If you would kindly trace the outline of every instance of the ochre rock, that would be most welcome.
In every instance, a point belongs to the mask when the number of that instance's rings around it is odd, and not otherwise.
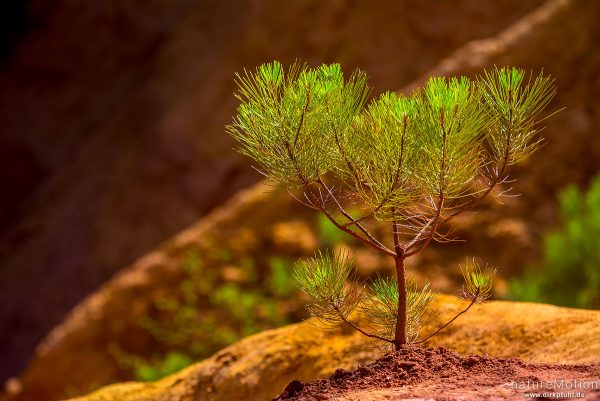
[[[280,393],[287,383],[294,379],[308,381],[327,376],[339,368],[350,369],[381,356],[387,346],[368,339],[346,327],[334,330],[324,330],[317,327],[314,320],[265,332],[249,337],[219,352],[212,357],[155,383],[128,383],[112,385],[86,396],[79,398],[75,401],[218,401],[267,400]],[[600,311],[579,310],[538,304],[492,301],[474,307],[431,340],[428,344],[445,346],[462,354],[477,353],[500,357],[517,357],[532,362],[576,364],[600,363]],[[465,302],[454,297],[441,295],[431,309],[435,318],[424,327],[423,332],[431,330],[464,306]]]
[[[228,202],[205,218],[175,236],[117,275],[73,310],[61,325],[57,326],[39,345],[27,371],[0,397],[2,401],[14,400],[25,401],[47,401],[65,398],[66,390],[70,388],[78,391],[94,386],[99,387],[115,381],[118,376],[119,368],[115,357],[107,351],[111,343],[123,344],[132,342],[141,354],[152,354],[152,348],[148,333],[140,332],[140,319],[152,302],[152,293],[166,286],[175,286],[182,274],[181,263],[192,245],[202,249],[213,245],[204,245],[210,241],[224,244],[229,248],[229,242],[235,239],[238,232],[246,227],[263,226],[268,219],[267,215],[271,213],[267,206],[272,200],[277,203],[280,211],[287,215],[292,214],[287,208],[297,206],[287,194],[272,194],[262,182],[248,189],[241,191]]]

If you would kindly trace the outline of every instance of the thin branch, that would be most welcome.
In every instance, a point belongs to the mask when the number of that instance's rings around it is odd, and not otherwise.
[[[415,344],[420,344],[425,342],[431,338],[449,325],[453,322],[459,317],[466,312],[477,302],[480,291],[479,287],[476,293],[467,307],[456,315],[450,320],[436,330],[432,333],[423,339],[412,343]]]
[[[339,132],[335,123],[332,123],[333,132],[336,145],[346,164],[351,173],[354,177],[354,178],[358,185],[360,181],[359,177],[347,156],[345,151],[342,146],[339,136]],[[329,113],[329,106],[326,102],[326,108]]]
[[[437,229],[440,224],[441,211],[442,211],[445,199],[443,194],[440,194],[436,208],[436,212],[434,216],[412,241],[405,246],[405,250],[409,251],[408,250],[414,246],[420,241],[424,239],[425,240],[421,246],[416,250],[410,251],[405,254],[406,258],[407,257],[417,254],[423,251],[429,244],[434,237]],[[431,227],[430,228],[425,238],[420,238],[423,234],[427,226]]]
[[[301,171],[294,155],[289,142],[286,142],[286,148],[288,155],[294,166],[296,173],[304,188],[305,193],[304,194],[308,202],[313,205],[316,209],[321,210],[330,221],[338,228],[368,245],[378,250],[388,252],[387,248],[382,249],[381,247],[367,238],[363,237],[359,234],[347,228],[341,226],[327,211],[323,204],[315,204],[315,202],[318,199],[311,189],[310,184]],[[308,198],[307,192],[312,198],[312,200]]]
[[[446,217],[437,216],[438,221],[435,222],[435,229],[444,224],[453,218],[458,216],[474,208],[480,204],[493,189],[497,184],[505,180],[501,179],[508,165],[510,158],[510,152],[512,129],[512,118],[513,114],[512,103],[509,112],[509,127],[508,127],[504,154],[499,168],[495,168],[494,178],[489,182],[486,190],[477,198],[469,202],[465,202],[460,208]],[[435,233],[430,232],[426,241],[418,250],[407,253],[406,257],[419,253],[428,246]],[[422,239],[418,238],[422,235],[423,229],[417,237],[406,246],[407,250]]]
[[[299,202],[301,204],[311,209],[317,210],[321,210],[318,207],[313,204],[307,199],[307,202],[303,201],[290,191],[288,189],[288,192],[292,198]],[[306,194],[304,192],[304,194],[306,198]]]
[[[295,134],[294,145],[296,148],[299,137],[299,136],[304,120],[306,113],[307,113],[310,101],[310,88],[307,88],[306,99],[306,101],[303,109],[301,115],[299,124]]]
[[[500,168],[495,168],[496,172],[495,176],[481,196],[473,200],[461,209],[453,213],[442,220],[441,224],[445,223],[453,218],[462,214],[468,210],[472,209],[480,204],[483,200],[493,189],[497,184],[505,180],[501,178],[508,165],[510,158],[511,137],[513,129],[512,125],[513,115],[513,106],[511,100],[509,111],[509,123],[504,154]]]
[[[361,241],[367,245],[392,256],[395,256],[394,252],[390,250],[377,241],[375,242],[369,238],[364,237],[348,228],[342,226],[326,209],[323,204],[324,202],[318,205],[313,202],[307,196],[307,200],[324,213],[327,218],[338,228]],[[315,200],[317,199],[316,195],[312,191],[309,183],[302,173],[299,167],[296,159],[289,142],[286,142],[286,149],[288,156],[292,162],[296,171],[296,173],[304,188],[305,192],[305,197],[307,192]]]
[[[388,252],[392,252],[388,248],[375,238],[364,226],[359,223],[346,211],[327,185],[323,181],[320,177],[316,182],[320,185],[328,192],[329,196],[333,200],[337,207],[340,212],[354,225],[365,234],[366,237],[379,247],[379,248]]]
[[[441,214],[444,204],[445,198],[444,194],[446,182],[445,172],[446,168],[446,158],[448,135],[449,134],[444,127],[445,117],[443,110],[440,110],[440,124],[441,126],[443,143],[440,167],[438,196],[438,200],[435,214],[431,220],[423,228],[412,241],[405,246],[406,252],[424,238],[421,237],[429,225],[430,228],[424,242],[417,250],[409,252],[405,255],[408,257],[421,252],[427,247],[435,235],[435,232],[439,226]]]
[[[385,204],[389,199],[398,183],[403,162],[404,159],[405,143],[406,130],[408,122],[408,118],[404,115],[403,126],[403,130],[401,139],[401,143],[400,154],[394,178],[392,181],[392,184],[388,193],[384,196],[380,202],[372,211],[361,217],[345,224],[344,226],[349,226],[363,221],[371,217],[377,213]]]
[[[341,320],[365,336],[368,337],[378,339],[392,344],[395,342],[392,340],[372,333],[367,332],[354,323],[348,320],[336,305],[332,304],[333,309],[335,310]]]
[[[374,243],[370,240],[351,230],[346,227],[343,227],[325,208],[321,207],[319,208],[324,214],[336,227],[358,239],[367,245],[375,249],[385,253],[393,257],[395,256],[395,253],[384,246],[383,248]]]
[[[341,225],[327,210],[324,205],[324,201],[322,199],[320,203],[314,203],[317,199],[316,195],[314,194],[309,185],[305,185],[305,189],[310,195],[314,200],[309,199],[307,193],[305,192],[305,196],[309,202],[315,206],[319,210],[338,228],[369,246],[379,251],[385,252],[387,254],[394,255],[391,251],[385,247],[381,247],[376,243],[372,241],[368,238],[364,237],[352,230]]]
[[[478,206],[494,188],[497,184],[503,181],[500,178],[504,172],[507,166],[507,162],[504,162],[501,168],[490,183],[488,183],[488,188],[483,192],[481,196],[469,202],[467,202],[458,210],[454,212],[448,216],[443,218],[439,224],[443,224],[456,217]]]

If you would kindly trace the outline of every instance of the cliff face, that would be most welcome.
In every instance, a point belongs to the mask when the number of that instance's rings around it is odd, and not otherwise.
[[[358,66],[369,72],[375,91],[401,87],[421,75],[463,43],[493,35],[542,2],[503,1],[488,3],[475,0],[430,4],[417,1],[386,1],[373,4],[349,1],[320,2],[316,0],[284,2],[246,1],[112,1],[47,2],[31,0],[32,28],[0,72],[0,187],[4,188],[0,203],[0,381],[21,371],[34,346],[70,308],[122,266],[129,263],[259,177],[231,150],[232,144],[222,129],[234,112],[233,73],[275,58],[287,63],[297,58],[313,63],[340,61],[348,71]]]

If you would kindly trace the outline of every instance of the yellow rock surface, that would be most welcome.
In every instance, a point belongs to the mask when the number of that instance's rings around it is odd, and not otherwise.
[[[316,323],[311,321],[264,332],[247,338],[219,352],[212,357],[155,383],[128,383],[113,385],[76,400],[81,401],[205,401],[267,400],[276,395],[293,379],[307,381],[327,376],[338,368],[351,369],[376,358],[386,351],[386,345],[369,340],[345,327],[333,330],[323,330],[310,323]],[[476,306],[430,341],[429,345],[441,345],[463,354],[478,353],[501,357],[518,357],[531,362],[580,364],[600,363],[600,311],[586,311],[540,304],[495,301]],[[434,316],[424,328],[424,332],[430,331],[466,304],[453,296],[441,295],[432,309]]]

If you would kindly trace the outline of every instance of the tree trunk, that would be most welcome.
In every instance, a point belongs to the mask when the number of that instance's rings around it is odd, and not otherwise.
[[[399,298],[398,296],[397,315],[394,343],[395,350],[398,350],[403,345],[407,343],[406,334],[407,310],[406,276],[405,274],[404,259],[402,255],[395,257],[395,261]]]

